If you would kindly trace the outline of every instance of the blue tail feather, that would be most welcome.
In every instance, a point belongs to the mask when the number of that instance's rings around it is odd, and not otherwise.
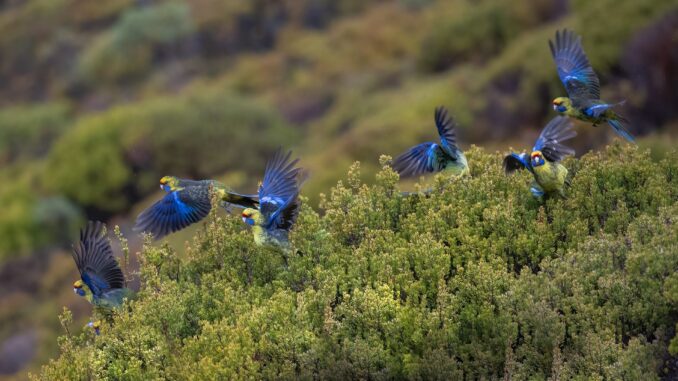
[[[632,143],[636,143],[634,138],[628,131],[624,126],[620,120],[616,119],[610,119],[606,122],[614,129],[617,134],[623,137],[628,141]]]

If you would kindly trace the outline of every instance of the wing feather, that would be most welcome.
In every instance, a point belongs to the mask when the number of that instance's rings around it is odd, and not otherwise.
[[[119,289],[124,287],[124,276],[117,261],[113,255],[112,249],[109,242],[104,233],[104,223],[89,221],[85,229],[80,231],[80,239],[77,245],[74,245],[72,254],[83,281],[88,286],[95,297],[99,297],[104,293],[114,289]]]
[[[558,74],[567,91],[568,95],[575,103],[584,104],[591,100],[596,100],[600,99],[600,90],[599,79],[590,64],[581,44],[581,37],[576,35],[573,31],[565,29],[556,33],[555,43],[549,39],[549,46],[558,70]]]
[[[562,143],[576,136],[576,132],[571,122],[567,117],[561,116],[557,116],[550,121],[542,131],[533,148],[533,151],[541,151],[545,158],[552,162],[560,161],[566,156],[575,154],[575,150]]]

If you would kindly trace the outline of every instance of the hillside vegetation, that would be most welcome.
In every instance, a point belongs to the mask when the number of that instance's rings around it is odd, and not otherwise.
[[[432,116],[435,106],[446,106],[459,123],[459,144],[464,151],[475,144],[490,152],[507,150],[509,146],[531,147],[540,129],[555,115],[549,101],[564,93],[547,46],[557,29],[568,28],[582,35],[583,46],[600,79],[602,98],[611,102],[627,99],[622,110],[642,150],[649,149],[652,161],[645,165],[655,168],[678,144],[678,57],[675,53],[678,7],[675,0],[530,0],[510,2],[497,0],[0,0],[0,225],[0,381],[21,381],[57,354],[57,337],[62,331],[57,315],[63,305],[71,310],[76,327],[87,322],[91,306],[73,295],[71,285],[78,275],[70,255],[71,244],[87,219],[119,225],[129,239],[132,268],[143,238],[130,232],[137,214],[159,197],[158,180],[162,175],[219,179],[239,192],[254,192],[267,160],[278,146],[293,150],[312,175],[301,191],[314,210],[355,160],[361,162],[360,181],[371,186],[381,168],[378,154],[396,155],[416,143],[437,139]],[[579,155],[606,146],[614,135],[608,127],[577,124],[578,137],[570,141]],[[193,237],[195,226],[164,239],[184,259],[183,242]],[[401,190],[414,190],[411,181],[401,183]]]
[[[47,365],[33,379],[394,379],[604,379],[647,380],[676,376],[675,357],[669,357],[671,339],[675,356],[678,292],[678,155],[675,151],[659,163],[651,161],[647,152],[616,144],[600,152],[565,161],[573,176],[567,199],[550,199],[540,205],[528,192],[529,172],[506,177],[500,168],[501,156],[473,147],[468,154],[472,177],[457,181],[437,175],[429,197],[419,193],[405,198],[399,191],[397,174],[385,165],[370,186],[361,182],[359,163],[353,164],[346,177],[321,198],[320,213],[305,205],[291,238],[296,253],[285,257],[278,250],[253,246],[251,235],[238,218],[214,212],[181,256],[166,246],[146,245],[140,254],[140,295],[95,337],[89,328],[71,325],[68,311],[61,317],[68,334],[59,339],[61,355]]]

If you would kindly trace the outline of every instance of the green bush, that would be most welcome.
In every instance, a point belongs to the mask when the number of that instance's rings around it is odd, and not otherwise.
[[[162,49],[176,50],[182,40],[191,35],[195,30],[188,5],[178,2],[171,1],[148,7],[137,7],[128,9],[110,30],[100,36],[96,40],[81,57],[80,64],[81,69],[85,76],[93,81],[107,81],[112,83],[138,78],[148,73],[152,68],[155,56],[160,53]]]
[[[212,215],[181,257],[167,246],[155,247],[147,243],[140,255],[140,296],[95,338],[86,327],[60,339],[61,356],[47,364],[34,379],[309,379],[500,379],[659,379],[678,317],[675,270],[678,266],[678,183],[678,155],[675,151],[660,163],[649,161],[649,153],[630,146],[613,145],[605,151],[566,161],[573,175],[567,199],[549,199],[543,206],[529,195],[529,172],[506,177],[500,168],[501,156],[473,148],[468,153],[472,177],[455,181],[437,175],[431,195],[402,196],[397,187],[398,176],[388,167],[377,174],[375,186],[361,183],[358,164],[321,202],[322,215],[305,205],[291,237],[296,253],[285,260],[278,250],[253,246],[251,234],[236,217]]]
[[[51,146],[52,142],[62,134],[70,124],[70,109],[65,103],[51,103],[43,105],[17,106],[0,109],[0,165],[20,159],[29,159],[39,157],[47,153]]]
[[[290,145],[296,137],[296,131],[284,122],[278,114],[268,106],[220,91],[198,91],[182,96],[159,98],[133,105],[117,107],[100,114],[83,118],[56,143],[48,158],[42,181],[45,188],[55,193],[63,195],[85,207],[93,207],[106,212],[118,212],[128,208],[143,195],[156,188],[158,179],[166,174],[194,178],[203,178],[235,169],[249,173],[261,173],[266,159],[278,145]],[[259,179],[251,179],[252,189]]]
[[[0,215],[0,263],[6,258],[28,254],[37,249],[69,244],[82,222],[80,209],[62,197],[45,197],[36,191],[37,175],[40,171],[38,166],[26,164],[16,164],[0,169],[0,181],[3,185],[0,189],[0,201],[4,206],[3,211]]]

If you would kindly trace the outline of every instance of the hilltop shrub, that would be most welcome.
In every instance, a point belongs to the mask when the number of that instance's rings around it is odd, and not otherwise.
[[[292,236],[295,253],[286,258],[274,249],[252,246],[251,234],[236,217],[212,215],[181,257],[167,246],[155,247],[147,243],[140,254],[142,286],[138,298],[95,338],[89,330],[60,339],[62,356],[49,364],[33,379],[94,378],[123,379],[247,379],[405,379],[498,379],[504,377],[519,379],[659,379],[678,317],[675,270],[678,266],[678,195],[676,151],[660,163],[650,162],[648,153],[616,145],[604,151],[566,162],[574,174],[567,199],[549,199],[543,206],[530,197],[528,172],[506,177],[500,168],[501,156],[472,149],[468,154],[472,177],[456,181],[437,175],[430,195],[402,196],[397,188],[398,175],[387,167],[377,174],[375,186],[361,183],[358,165],[321,201],[322,215],[305,206]]]

